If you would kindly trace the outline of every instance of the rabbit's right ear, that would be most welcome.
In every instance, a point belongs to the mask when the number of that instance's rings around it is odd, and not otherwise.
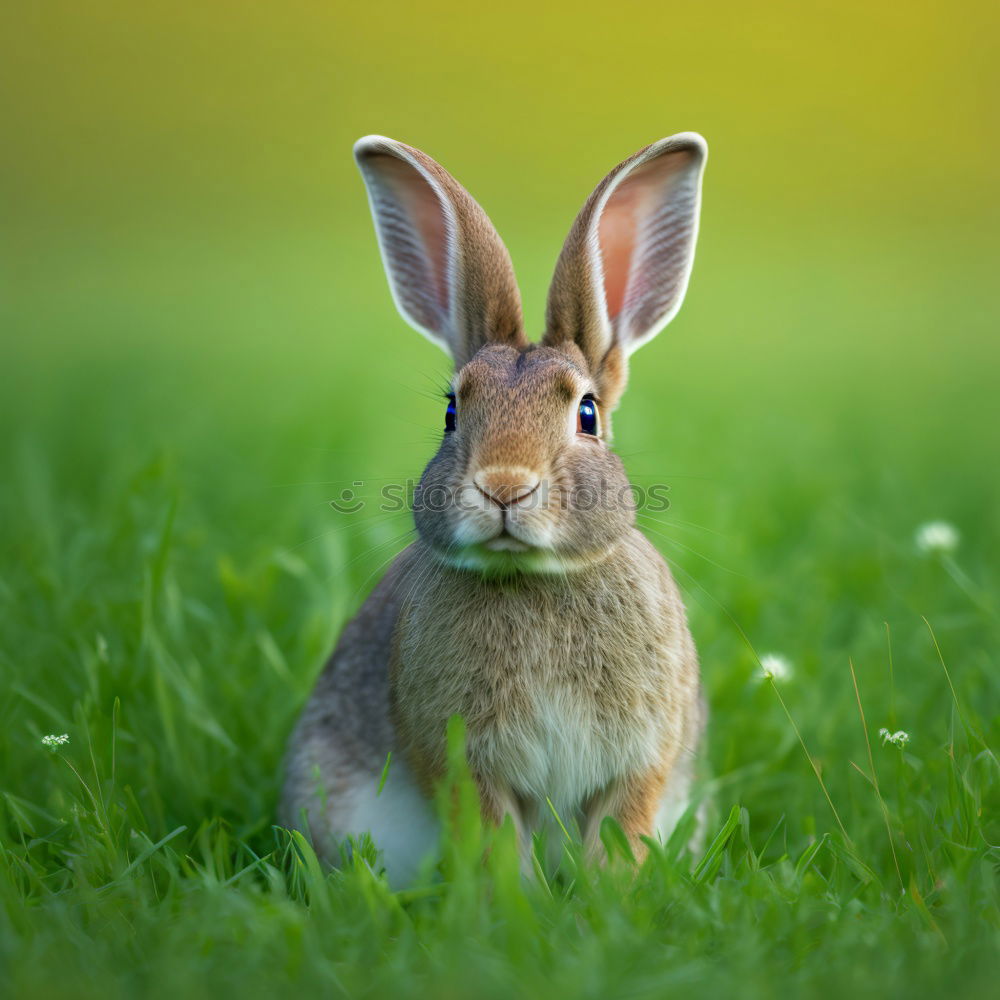
[[[355,143],[354,154],[366,185],[382,257],[395,304],[408,323],[450,354],[457,368],[463,365],[488,341],[522,346],[525,342],[520,297],[507,250],[482,208],[448,172],[420,150],[381,136],[368,136]]]

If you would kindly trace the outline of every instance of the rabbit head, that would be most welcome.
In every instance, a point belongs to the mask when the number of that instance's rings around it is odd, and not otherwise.
[[[455,364],[441,446],[425,471],[414,499],[415,521],[422,539],[444,562],[489,572],[565,572],[599,561],[634,524],[634,499],[620,459],[609,449],[610,417],[626,384],[628,355],[662,329],[681,307],[693,263],[706,144],[696,133],[683,133],[645,147],[611,171],[590,196],[573,225],[558,261],[549,296],[544,337],[535,345],[525,338],[520,298],[509,254],[484,211],[449,173],[421,151],[384,137],[369,136],[356,143],[355,155],[367,187],[383,260],[396,306],[410,324],[449,353]]]

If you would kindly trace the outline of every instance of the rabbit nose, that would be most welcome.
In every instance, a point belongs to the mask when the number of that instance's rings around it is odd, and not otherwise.
[[[527,498],[539,487],[540,476],[528,469],[515,467],[492,467],[479,470],[472,478],[479,491],[502,507],[506,508]]]

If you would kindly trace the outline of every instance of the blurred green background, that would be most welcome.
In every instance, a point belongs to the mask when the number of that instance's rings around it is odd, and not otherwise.
[[[98,742],[94,771],[106,780],[113,700],[121,698],[117,781],[136,793],[128,822],[151,841],[217,816],[258,852],[272,820],[282,748],[293,718],[343,623],[406,539],[407,515],[336,515],[327,502],[357,480],[370,498],[388,481],[418,476],[440,433],[447,360],[394,313],[350,145],[373,131],[425,148],[483,204],[512,252],[530,332],[540,333],[547,285],[564,235],[591,188],[622,158],[654,139],[691,128],[710,142],[700,245],[686,304],[672,326],[633,358],[632,380],[615,424],[616,443],[637,483],[668,482],[672,510],[646,525],[685,589],[714,714],[709,756],[720,807],[746,802],[758,830],[786,822],[791,856],[833,825],[825,800],[771,691],[753,684],[754,648],[788,656],[796,677],[785,695],[851,829],[881,879],[896,879],[868,786],[848,765],[866,756],[846,659],[855,660],[872,730],[887,723],[915,731],[907,795],[889,803],[900,826],[934,815],[956,717],[922,615],[931,619],[960,693],[986,733],[996,734],[1000,497],[997,305],[1000,8],[994,3],[592,3],[562,4],[94,3],[6,3],[0,13],[0,712],[5,803],[0,841],[37,844],[73,798],[36,743],[41,733],[71,731],[71,751]],[[82,879],[72,857],[103,857],[79,823],[17,856],[42,874],[25,899]],[[941,517],[962,534],[955,558],[929,559],[914,548],[917,525]],[[985,882],[971,867],[942,880],[906,855],[923,893]],[[968,937],[986,904],[954,902],[945,933]],[[23,969],[62,948],[56,932],[48,944],[20,945]],[[133,868],[115,847],[99,880]],[[892,630],[897,685],[888,684],[885,622]],[[213,932],[181,922],[178,948]],[[869,945],[845,932],[844,964]],[[948,839],[925,828],[909,845]],[[217,898],[204,911],[233,916]]]
[[[968,526],[965,553],[986,571],[997,557],[997,231],[998,81],[996,5],[736,4],[505,5],[496,11],[451,4],[96,4],[7,5],[3,14],[0,314],[5,389],[0,400],[11,462],[23,465],[4,490],[12,538],[29,535],[25,519],[56,529],[39,495],[49,488],[65,512],[153,460],[169,462],[182,507],[204,513],[202,545],[247,560],[276,544],[319,559],[311,538],[358,553],[403,531],[407,521],[338,522],[323,502],[357,478],[375,492],[383,479],[419,475],[442,421],[434,393],[447,376],[446,359],[399,320],[389,297],[350,144],[360,135],[378,131],[421,146],[447,166],[485,206],[510,248],[522,286],[529,331],[540,332],[546,287],[562,240],[586,195],[611,166],[649,140],[687,128],[702,131],[711,145],[700,247],[687,303],[672,327],[634,358],[632,385],[616,423],[617,443],[637,481],[670,481],[676,518],[701,526],[687,544],[757,584],[789,587],[774,541],[825,574],[810,533],[823,524],[837,543],[907,545],[917,523],[940,516]],[[728,601],[734,579],[678,546],[671,555]],[[363,557],[351,567],[365,579],[379,564]]]
[[[4,13],[2,197],[5,367],[23,392],[4,394],[22,428],[65,398],[65,381],[88,386],[104,408],[118,404],[123,385],[141,389],[125,408],[155,411],[163,440],[176,440],[178,425],[257,424],[252,437],[269,436],[267,414],[305,402],[318,408],[334,436],[421,404],[387,396],[390,381],[413,368],[439,370],[444,362],[398,322],[385,288],[350,145],[359,135],[379,131],[421,146],[450,168],[485,206],[510,246],[523,287],[529,328],[540,329],[545,290],[562,238],[586,194],[610,166],[647,141],[683,129],[699,129],[712,146],[699,259],[688,303],[671,331],[636,360],[636,387],[619,425],[624,440],[655,425],[657,445],[680,460],[695,440],[699,466],[716,465],[705,435],[747,432],[783,427],[755,464],[793,455],[802,424],[852,418],[886,447],[886,471],[900,433],[942,457],[984,445],[996,414],[990,390],[995,353],[996,180],[997,12],[993,4],[815,4],[621,4],[559,6],[513,3],[493,12],[443,4],[161,4],[10,4]],[[393,462],[415,469],[423,456],[392,444]],[[736,469],[711,468],[738,489]],[[361,408],[362,389],[381,405]]]

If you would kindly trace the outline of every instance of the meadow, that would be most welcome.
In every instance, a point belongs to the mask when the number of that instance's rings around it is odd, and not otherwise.
[[[570,61],[542,62],[563,31],[554,15],[517,8],[494,26],[465,13],[434,36],[440,62],[370,73],[375,45],[407,54],[421,17],[401,7],[385,38],[358,13],[133,11],[102,3],[87,13],[17,14],[5,96],[4,220],[0,223],[0,976],[7,996],[271,996],[311,990],[346,996],[987,996],[1000,968],[1000,669],[1000,501],[995,172],[995,71],[982,43],[995,12],[916,5],[906,23],[866,6],[834,19],[781,4],[741,29],[726,4],[661,23],[625,48],[626,24],[582,20],[565,43],[595,58],[609,47],[625,104]],[[324,869],[305,840],[274,825],[284,741],[340,629],[411,534],[408,512],[379,510],[382,489],[417,478],[442,429],[447,360],[394,313],[349,147],[358,135],[377,130],[426,147],[481,199],[513,252],[530,328],[539,331],[548,276],[574,213],[605,170],[646,141],[690,127],[710,140],[702,235],[688,299],[675,323],[633,358],[631,383],[615,421],[615,445],[637,484],[669,486],[670,510],[639,516],[683,588],[712,711],[699,794],[711,804],[706,849],[691,857],[680,833],[634,874],[608,828],[609,865],[585,867],[569,836],[561,863],[521,880],[507,831],[481,831],[469,796],[445,833],[440,868],[409,890],[392,892],[363,852],[345,869]],[[669,31],[696,35],[666,74],[636,56]],[[486,28],[499,34],[486,57],[464,41]],[[348,488],[366,502],[354,515],[330,506]]]

